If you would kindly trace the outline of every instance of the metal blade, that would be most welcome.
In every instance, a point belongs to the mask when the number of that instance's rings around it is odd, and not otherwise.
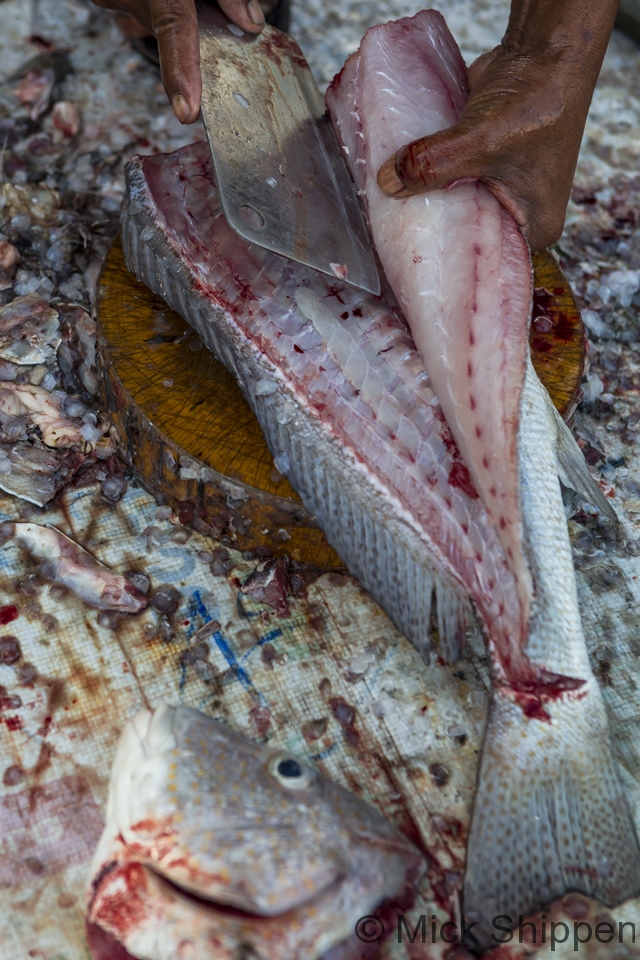
[[[379,295],[380,282],[366,223],[351,179],[317,85],[298,45],[286,34],[268,25],[258,37],[244,33],[211,4],[198,4],[201,68],[203,81],[202,114],[212,155],[223,211],[233,229],[249,241]]]

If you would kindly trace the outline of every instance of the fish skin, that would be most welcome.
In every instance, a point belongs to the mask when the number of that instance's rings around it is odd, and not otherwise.
[[[141,960],[173,960],[179,943],[188,938],[194,960],[209,958],[214,943],[216,960],[235,959],[242,944],[252,948],[251,956],[268,960],[315,960],[346,941],[344,960],[360,957],[363,944],[351,942],[354,921],[373,912],[385,901],[406,905],[412,899],[414,886],[425,871],[425,862],[414,846],[375,810],[299,760],[300,777],[290,780],[277,775],[277,765],[292,755],[254,743],[199,711],[164,704],[152,712],[143,710],[130,721],[121,737],[112,769],[106,825],[92,864],[87,916],[92,940],[99,942],[95,927]],[[197,901],[182,891],[197,893]]]
[[[495,683],[483,748],[469,837],[464,888],[465,913],[480,917],[479,932],[483,945],[492,946],[490,919],[503,913],[514,918],[534,911],[574,890],[614,907],[640,891],[640,851],[636,831],[614,761],[605,704],[590,665],[580,618],[570,544],[558,476],[559,465],[553,440],[558,429],[554,408],[529,362],[523,392],[519,438],[519,466],[525,538],[535,590],[525,655],[540,673],[537,685],[506,681]]]
[[[640,891],[640,853],[637,836],[613,758],[605,707],[589,662],[580,619],[572,557],[558,474],[603,506],[573,438],[558,417],[522,345],[529,318],[528,255],[523,241],[517,241],[507,215],[486,202],[486,191],[477,184],[466,184],[404,200],[385,198],[374,180],[380,162],[404,143],[439,129],[457,117],[456,93],[463,87],[462,64],[441,16],[428,10],[413,17],[371,29],[327,94],[331,113],[344,139],[355,180],[365,194],[373,237],[391,284],[407,314],[408,321],[480,496],[488,494],[476,465],[483,447],[468,443],[469,385],[461,371],[477,346],[488,405],[484,410],[491,447],[505,475],[501,508],[514,512],[502,544],[512,543],[511,568],[526,566],[527,579],[517,574],[528,595],[522,600],[523,628],[508,637],[484,620],[492,666],[493,690],[470,829],[464,885],[464,914],[478,923],[477,934],[483,946],[494,945],[492,919],[502,914],[516,919],[575,889],[613,906]],[[450,317],[445,293],[460,275],[458,259],[471,259],[479,279],[478,294],[486,297],[485,285],[498,290],[502,316]],[[472,252],[459,227],[466,222],[471,240],[479,207],[490,212],[484,223],[490,243]],[[509,349],[501,355],[496,330],[511,340]],[[486,272],[483,258],[491,260],[498,249],[502,261]],[[426,108],[440,105],[440,128]],[[412,242],[423,261],[412,271]],[[465,299],[453,297],[454,306],[464,315]],[[458,63],[459,83],[452,81],[452,66]],[[502,441],[497,430],[503,416],[506,424]],[[503,293],[515,278],[515,296]],[[493,519],[498,515],[490,500],[486,503]],[[475,330],[475,345],[463,333]],[[369,142],[372,146],[368,157],[361,150]],[[429,295],[419,302],[426,283]],[[443,106],[443,89],[451,94]],[[427,239],[414,242],[421,231]]]
[[[234,374],[259,421],[280,472],[285,473],[342,558],[407,637],[422,651],[428,652],[432,593],[437,594],[441,650],[446,659],[455,660],[464,638],[466,596],[470,594],[484,619],[506,635],[520,616],[514,582],[501,545],[459,453],[405,323],[395,304],[325,277],[243,241],[225,224],[205,144],[194,144],[168,156],[133,158],[127,166],[127,190],[122,213],[123,246],[129,268],[195,327],[206,344]]]
[[[148,605],[148,600],[130,583],[122,575],[115,574],[78,544],[53,527],[24,522],[7,521],[0,526],[0,534],[4,540],[15,538],[34,559],[41,561],[39,572],[46,579],[69,589],[89,606],[99,609],[131,614],[139,612]]]
[[[477,181],[400,200],[386,196],[377,185],[376,174],[381,164],[408,142],[450,126],[458,120],[468,96],[466,67],[441,14],[424,10],[415,16],[372,27],[329,87],[326,98],[330,116],[346,150],[346,159],[367,209],[372,235],[386,276],[400,304],[460,452],[504,548],[520,602],[518,621],[506,625],[500,647],[516,658],[525,640],[532,592],[531,580],[523,548],[518,488],[517,455],[518,407],[524,376],[533,288],[529,249],[515,223],[485,186]]]

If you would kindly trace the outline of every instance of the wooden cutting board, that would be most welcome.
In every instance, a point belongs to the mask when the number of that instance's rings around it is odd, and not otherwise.
[[[106,257],[100,280],[96,308],[103,398],[121,437],[124,455],[141,483],[162,503],[170,504],[184,522],[193,519],[198,528],[240,549],[280,554],[327,569],[344,566],[286,479],[278,475],[259,426],[232,375],[206,348],[184,320],[127,271],[119,237]],[[530,339],[534,366],[560,412],[567,417],[574,406],[585,361],[586,343],[579,312],[568,283],[553,258],[546,252],[534,257],[535,286],[539,289]],[[197,477],[206,467],[205,479]]]

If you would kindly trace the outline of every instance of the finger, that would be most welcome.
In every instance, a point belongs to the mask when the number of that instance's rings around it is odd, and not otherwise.
[[[152,28],[158,42],[160,64],[164,87],[178,119],[183,123],[193,123],[199,115],[202,85],[199,65],[200,61],[198,27],[194,0],[151,0],[150,7]]]
[[[459,123],[450,129],[419,139],[404,147],[381,167],[378,176],[378,184],[385,193],[398,197],[402,197],[444,187],[458,180],[482,177],[486,172],[486,151],[482,150],[481,138],[476,133],[472,135]]]
[[[487,67],[496,59],[499,54],[499,49],[495,49],[478,57],[467,69],[467,77],[470,90],[472,90]]]
[[[230,19],[244,30],[251,33],[259,33],[265,25],[265,17],[261,6],[258,0],[219,0],[219,5],[221,8]]]

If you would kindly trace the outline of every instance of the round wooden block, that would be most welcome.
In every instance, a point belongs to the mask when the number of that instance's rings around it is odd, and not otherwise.
[[[125,447],[122,451],[141,483],[161,502],[170,504],[184,522],[191,521],[238,548],[283,554],[328,570],[345,566],[285,478],[277,473],[259,425],[230,372],[206,349],[187,323],[127,270],[119,237],[114,243],[103,265],[96,306],[103,397]],[[535,257],[535,284],[538,289],[531,339],[534,366],[560,412],[566,414],[574,403],[585,360],[585,342],[579,311],[567,282],[550,254],[544,253]]]

